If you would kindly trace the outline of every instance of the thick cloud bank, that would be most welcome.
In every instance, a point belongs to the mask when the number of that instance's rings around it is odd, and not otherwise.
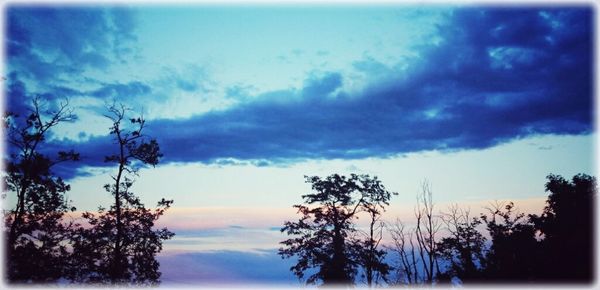
[[[593,131],[593,12],[591,8],[502,8],[466,8],[454,10],[447,24],[438,28],[440,41],[419,48],[419,56],[409,60],[403,70],[389,68],[384,81],[372,83],[360,92],[351,94],[342,90],[343,84],[353,81],[340,72],[313,75],[305,81],[303,88],[269,92],[225,109],[182,119],[155,119],[148,122],[148,133],[157,138],[165,155],[164,162],[221,162],[232,159],[283,162],[306,159],[382,157],[425,150],[458,150],[486,148],[515,139],[541,134],[587,134]],[[85,142],[68,141],[52,144],[57,147],[75,147],[84,157],[79,166],[101,166],[103,157],[113,150],[110,138],[94,137]],[[32,54],[28,49],[35,34],[28,32],[9,17],[9,58]],[[114,91],[124,91],[137,96],[150,92],[152,87],[140,82],[113,84],[93,92],[92,96],[102,98]],[[104,54],[88,55],[69,51],[78,47],[59,46],[59,52],[77,57],[71,61],[87,65],[102,66]],[[60,43],[74,42],[74,46],[86,46],[80,36],[67,34]],[[25,94],[23,86],[14,81],[9,88],[10,97]],[[381,73],[382,65],[363,61],[360,66],[363,70],[376,69],[373,74]],[[128,37],[128,30],[114,26],[115,36]],[[43,78],[45,73],[43,65],[29,73]],[[63,168],[65,176],[74,176],[74,167]],[[117,47],[113,47],[111,53],[121,54]],[[90,16],[90,22],[98,21]],[[103,43],[89,43],[95,46]]]

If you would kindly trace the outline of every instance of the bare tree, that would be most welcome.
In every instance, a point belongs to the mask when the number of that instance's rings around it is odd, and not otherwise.
[[[414,229],[406,230],[403,222],[398,217],[393,225],[388,228],[394,245],[389,249],[396,252],[399,256],[400,264],[397,268],[398,278],[395,282],[399,284],[415,284],[419,283],[419,275],[417,267],[417,256],[415,252],[414,237]]]
[[[439,265],[437,260],[438,252],[436,237],[441,227],[441,223],[438,217],[434,215],[433,193],[429,182],[426,179],[422,184],[421,191],[417,197],[417,205],[415,209],[416,224],[415,233],[420,258],[422,262],[425,276],[425,282],[430,284],[434,283],[434,280],[439,272]]]
[[[417,196],[417,204],[414,211],[416,221],[414,227],[407,229],[403,222],[398,218],[389,230],[393,243],[392,250],[398,253],[400,264],[397,272],[399,276],[396,282],[402,284],[417,284],[422,283],[431,284],[435,283],[440,272],[438,260],[439,254],[437,236],[442,224],[439,216],[435,214],[435,205],[433,202],[433,193],[429,183],[426,179],[421,185],[421,189]]]

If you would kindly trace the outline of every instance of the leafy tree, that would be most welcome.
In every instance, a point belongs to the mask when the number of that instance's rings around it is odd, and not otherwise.
[[[61,162],[79,160],[79,155],[73,152],[58,152],[56,157],[52,158],[42,153],[46,138],[50,130],[62,122],[68,122],[76,119],[66,102],[59,104],[55,110],[48,109],[49,105],[34,97],[30,114],[23,120],[16,114],[8,113],[4,119],[8,144],[8,158],[5,162],[4,183],[6,192],[2,195],[14,194],[16,198],[15,208],[4,211],[5,226],[6,268],[8,282],[25,283],[52,282],[62,277],[65,271],[65,259],[68,254],[65,242],[69,238],[68,230],[72,225],[62,221],[65,213],[76,210],[69,203],[65,196],[71,187],[53,173],[52,167]]]
[[[359,213],[366,210],[387,205],[392,193],[388,192],[378,180],[367,175],[360,175],[352,174],[349,178],[334,174],[323,179],[316,176],[306,178],[306,182],[311,184],[315,193],[306,194],[302,196],[307,205],[295,205],[302,217],[296,222],[285,222],[284,226],[281,231],[293,237],[282,242],[283,247],[279,249],[279,254],[284,258],[298,256],[298,263],[290,269],[299,279],[303,279],[306,272],[310,269],[316,269],[306,280],[306,284],[315,284],[320,280],[324,285],[347,284],[352,284],[358,268],[361,264],[371,267],[372,274],[376,271],[380,271],[374,260],[382,257],[376,252],[368,250],[373,248],[373,243],[369,242],[366,250],[360,240],[356,236],[357,229],[354,220],[358,218]]]
[[[162,241],[171,238],[174,234],[165,228],[154,230],[154,223],[172,205],[172,200],[162,199],[154,210],[148,209],[131,190],[136,175],[140,167],[146,165],[156,166],[162,156],[156,139],[150,139],[142,133],[146,122],[142,117],[129,119],[132,129],[128,130],[124,125],[126,108],[113,106],[108,109],[111,114],[106,116],[114,122],[109,132],[114,136],[118,149],[116,154],[107,156],[104,161],[117,164],[117,173],[112,177],[113,183],[105,185],[105,190],[114,196],[114,202],[108,210],[100,207],[97,214],[86,211],[83,215],[90,227],[80,227],[75,235],[73,260],[76,267],[72,270],[73,279],[81,282],[143,285],[158,283],[160,278],[159,265],[154,256],[162,250]]]
[[[595,177],[583,174],[577,174],[569,181],[558,175],[551,175],[547,176],[548,181],[545,186],[547,192],[550,192],[542,215],[530,215],[531,220],[543,238],[541,242],[541,250],[543,254],[538,269],[538,276],[545,281],[576,283],[591,283],[594,277],[595,269],[594,259],[595,255],[594,245],[594,234],[595,224],[594,207],[597,189]]]
[[[483,272],[486,280],[480,282],[504,283],[525,282],[530,281],[535,279],[535,270],[539,265],[539,244],[536,238],[536,230],[533,225],[526,217],[524,213],[514,213],[514,203],[510,202],[504,206],[498,203],[488,208],[489,215],[481,215],[481,219],[486,226],[491,239],[491,244],[485,260]]]
[[[458,278],[463,282],[479,281],[482,278],[481,271],[482,266],[485,261],[484,250],[485,237],[476,229],[483,222],[476,217],[470,218],[468,210],[462,210],[455,205],[450,207],[450,212],[442,215],[443,220],[450,235],[443,238],[438,244],[439,252],[442,258],[449,262],[449,268],[444,274],[445,278]]]

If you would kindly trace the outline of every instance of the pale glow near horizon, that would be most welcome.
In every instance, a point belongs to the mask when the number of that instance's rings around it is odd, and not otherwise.
[[[157,226],[169,228],[177,234],[172,240],[166,242],[164,256],[189,251],[213,251],[228,250],[252,252],[276,249],[286,236],[278,231],[286,220],[295,220],[299,217],[292,205],[302,203],[301,196],[310,192],[310,185],[304,182],[303,175],[319,175],[361,173],[379,177],[388,190],[398,192],[398,196],[393,197],[383,219],[392,223],[397,217],[410,226],[414,221],[413,211],[421,184],[426,179],[431,184],[437,213],[444,212],[452,203],[471,211],[472,217],[486,212],[485,207],[496,201],[501,202],[513,201],[519,212],[540,214],[548,193],[543,191],[547,174],[554,173],[569,179],[576,173],[594,174],[594,159],[585,157],[593,156],[594,135],[582,136],[546,136],[523,139],[487,149],[445,153],[435,152],[416,153],[401,157],[382,159],[308,161],[281,167],[257,167],[253,165],[234,165],[170,164],[142,170],[133,189],[149,207],[162,197],[174,199],[174,206],[158,221]],[[106,207],[111,201],[109,194],[102,190],[102,186],[109,178],[107,174],[90,177],[81,177],[72,181],[72,190],[69,195],[81,210],[94,210],[102,198]],[[85,198],[89,194],[94,194],[96,198]]]
[[[579,172],[594,175],[593,145],[594,135],[581,136],[545,136],[528,138],[485,149],[442,153],[438,152],[413,153],[405,156],[385,159],[371,158],[356,160],[313,160],[282,166],[226,165],[206,165],[198,163],[160,165],[155,168],[142,169],[133,189],[149,207],[162,197],[175,200],[174,207],[259,207],[266,206],[286,208],[301,201],[300,195],[310,193],[310,185],[305,183],[303,175],[327,176],[334,173],[345,174],[355,173],[376,176],[382,181],[388,190],[400,193],[395,199],[398,203],[413,203],[422,182],[427,179],[431,184],[439,202],[461,202],[465,201],[522,198],[545,196],[544,185],[548,174],[558,174],[568,179]],[[72,189],[68,195],[81,210],[92,210],[110,201],[109,194],[102,189],[102,185],[110,180],[108,173],[89,177],[79,177],[71,181]]]

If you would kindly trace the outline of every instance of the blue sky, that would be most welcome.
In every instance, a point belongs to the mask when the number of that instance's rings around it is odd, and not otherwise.
[[[436,200],[442,204],[453,202],[477,205],[492,200],[522,200],[524,210],[543,207],[545,175],[555,173],[569,177],[579,172],[594,174],[593,15],[592,7],[490,7],[358,5],[218,6],[25,6],[5,6],[5,86],[6,108],[17,113],[27,111],[27,99],[38,94],[51,105],[67,97],[78,115],[78,121],[58,126],[48,139],[47,153],[70,147],[81,153],[82,161],[63,165],[55,170],[72,184],[71,198],[81,210],[92,210],[111,201],[101,188],[113,170],[102,161],[115,149],[107,132],[111,122],[103,116],[107,103],[120,102],[131,108],[133,115],[141,112],[148,121],[147,133],[156,137],[165,156],[158,167],[141,171],[134,189],[150,205],[162,197],[173,198],[176,204],[164,223],[183,234],[167,244],[166,251],[245,251],[249,255],[275,248],[281,238],[271,230],[294,216],[292,206],[311,188],[304,183],[303,175],[366,173],[379,176],[390,190],[399,192],[388,212],[390,218],[410,212],[420,183],[426,178],[433,184]],[[248,246],[237,238],[248,230],[265,239]]]

